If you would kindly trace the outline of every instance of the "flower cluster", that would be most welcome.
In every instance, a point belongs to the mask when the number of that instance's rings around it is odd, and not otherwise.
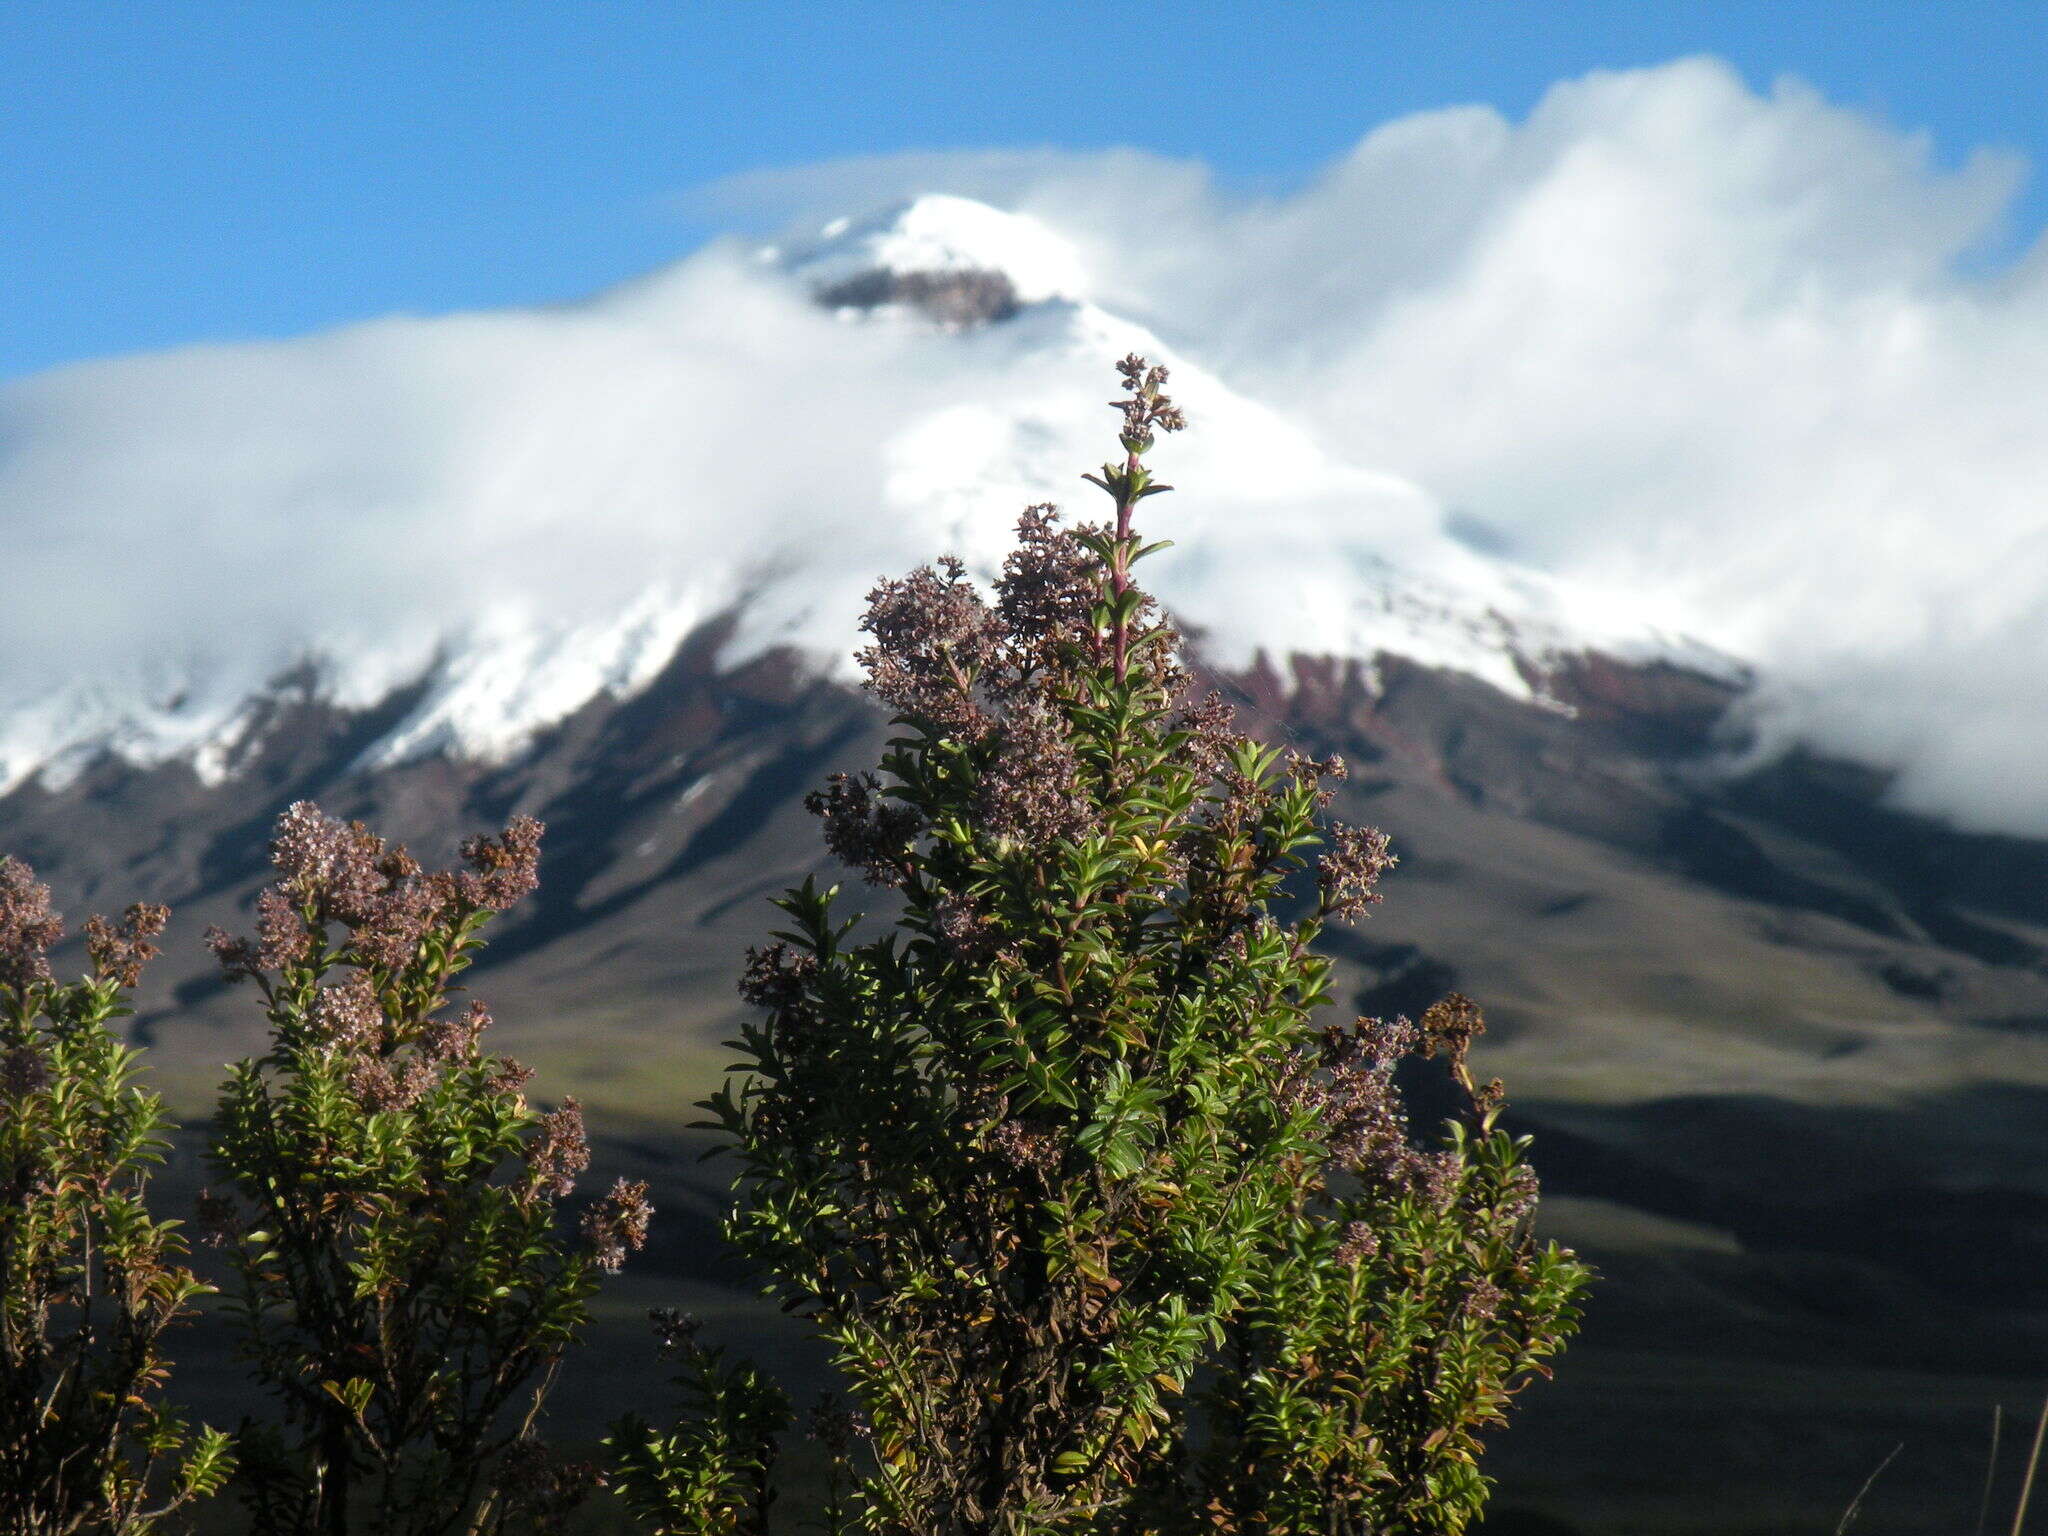
[[[1444,1152],[1427,1152],[1413,1146],[1405,1100],[1393,1076],[1399,1061],[1421,1049],[1422,1033],[1404,1016],[1391,1020],[1360,1018],[1349,1027],[1331,1026],[1324,1032],[1319,1060],[1313,1068],[1300,1064],[1281,1085],[1283,1102],[1308,1111],[1318,1123],[1330,1163],[1370,1189],[1412,1193],[1439,1207],[1455,1192],[1458,1168],[1455,1158]]]
[[[342,983],[319,986],[309,1012],[314,1035],[342,1051],[378,1050],[384,1043],[387,1020],[372,977],[365,971],[353,971]]]
[[[235,1201],[208,1188],[201,1190],[195,1201],[195,1219],[201,1241],[212,1247],[225,1247],[239,1239],[245,1230],[241,1209]]]
[[[47,1060],[43,1051],[34,1043],[21,1042],[9,1045],[0,1050],[0,1101],[18,1104],[29,1095],[41,1091],[51,1081]]]
[[[259,897],[255,942],[209,928],[207,940],[230,980],[276,974],[308,957],[330,923],[348,932],[348,959],[356,965],[398,971],[412,963],[431,928],[477,912],[503,912],[535,889],[542,824],[529,816],[516,817],[498,838],[472,837],[461,848],[470,870],[428,872],[402,847],[391,847],[361,824],[327,816],[310,801],[290,806],[279,819],[270,854],[281,878]]]
[[[600,1269],[616,1274],[623,1266],[629,1251],[637,1251],[645,1245],[654,1211],[647,1182],[620,1178],[603,1198],[585,1213],[580,1227]]]
[[[1097,563],[1077,534],[1101,535],[1104,531],[1096,527],[1070,531],[1060,525],[1059,514],[1051,503],[1028,506],[1017,522],[1017,545],[1006,558],[996,584],[996,620],[1014,648],[1025,657],[1025,676],[1036,676],[1066,660],[1068,651],[1079,645],[1091,660],[1100,660],[1101,640],[1091,618],[1098,595]]]
[[[1398,862],[1390,850],[1387,835],[1375,829],[1333,824],[1327,831],[1330,848],[1319,861],[1317,876],[1324,913],[1343,921],[1355,921],[1382,898],[1375,889],[1381,877]]]
[[[32,867],[12,857],[0,857],[0,985],[20,990],[52,980],[46,952],[63,938],[61,916],[50,909],[50,889],[36,880]]]
[[[778,941],[765,946],[749,948],[738,988],[743,998],[755,1006],[777,1012],[784,1012],[795,1007],[802,997],[805,987],[818,968],[815,957],[794,950],[786,943]]]
[[[573,1190],[576,1176],[589,1167],[590,1150],[581,1109],[577,1099],[567,1096],[556,1110],[540,1115],[538,1134],[527,1144],[524,1155],[531,1193],[552,1197],[566,1196]]]
[[[137,986],[143,967],[161,951],[152,941],[163,932],[169,917],[169,908],[161,904],[139,903],[129,906],[118,925],[96,914],[85,924],[86,948],[96,976],[113,979],[125,989]]]
[[[984,908],[970,896],[947,892],[935,902],[933,910],[934,927],[937,935],[955,957],[971,963],[986,958],[996,946],[996,930]]]
[[[586,1488],[581,1472],[516,1442],[546,1396],[559,1358],[586,1324],[588,1296],[645,1241],[653,1212],[646,1185],[623,1180],[583,1214],[581,1238],[563,1231],[558,1205],[592,1161],[581,1109],[573,1097],[542,1113],[526,1103],[529,1068],[488,1051],[489,1011],[457,985],[482,950],[489,920],[536,890],[541,824],[527,817],[462,845],[463,868],[433,871],[363,827],[298,802],[281,817],[271,851],[279,878],[262,894],[256,939],[211,938],[229,974],[255,980],[271,1027],[271,1050],[234,1066],[216,1117],[215,1164],[240,1201],[204,1197],[200,1223],[228,1251],[243,1292],[238,1312],[250,1357],[284,1404],[286,1441],[252,1478],[295,1513],[279,1529],[330,1529],[350,1499],[347,1481],[409,1514],[407,1529],[463,1529],[500,1494],[541,1529],[557,1528]],[[337,1349],[350,1353],[349,1376],[367,1396],[342,1398],[322,1387]],[[331,1446],[352,1445],[336,1482]],[[354,1279],[338,1289],[324,1280],[340,1266]]]
[[[856,658],[868,675],[868,686],[897,716],[914,720],[937,734],[967,741],[980,740],[992,724],[978,692],[983,676],[1000,656],[1001,637],[992,613],[956,558],[946,557],[901,579],[881,581],[870,593],[861,629],[875,638]]]
[[[863,1416],[855,1408],[849,1407],[837,1393],[827,1389],[820,1395],[806,1419],[806,1436],[818,1443],[832,1456],[846,1456],[856,1440],[868,1438],[869,1432]]]
[[[455,875],[458,897],[471,908],[500,913],[514,906],[537,889],[539,850],[545,825],[530,815],[514,816],[498,838],[480,835],[463,841],[460,851],[473,870]]]
[[[862,871],[869,883],[888,887],[901,884],[910,847],[921,828],[921,819],[910,807],[888,800],[874,774],[832,774],[824,790],[807,794],[804,806],[823,821],[826,846],[843,862]]]
[[[1096,822],[1097,809],[1081,780],[1080,765],[1063,722],[1047,710],[1035,708],[1014,712],[1001,729],[998,744],[980,778],[976,810],[979,823],[994,835],[1039,848],[1084,836]]]
[[[604,1472],[595,1462],[564,1457],[533,1437],[517,1439],[500,1457],[498,1482],[511,1507],[523,1513],[536,1536],[552,1536],[567,1529],[570,1516],[595,1493],[608,1485]]]
[[[1151,365],[1135,354],[1129,354],[1116,365],[1128,397],[1110,402],[1125,417],[1120,439],[1124,447],[1133,454],[1140,454],[1152,447],[1154,430],[1170,433],[1183,430],[1187,423],[1184,415],[1161,390],[1168,377],[1168,370],[1163,366]]]
[[[1007,1119],[1000,1122],[990,1134],[990,1147],[1010,1166],[1020,1171],[1031,1171],[1041,1175],[1051,1174],[1059,1165],[1063,1151],[1061,1137],[1049,1128],[1030,1125],[1015,1119]]]

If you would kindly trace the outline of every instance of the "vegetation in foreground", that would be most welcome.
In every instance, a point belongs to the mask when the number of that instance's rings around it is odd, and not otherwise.
[[[1325,924],[1362,918],[1393,859],[1384,836],[1322,817],[1344,765],[1275,750],[1239,731],[1221,700],[1194,696],[1173,628],[1135,582],[1138,503],[1165,491],[1144,460],[1182,421],[1161,367],[1121,362],[1119,457],[1088,477],[1114,504],[1112,521],[1072,528],[1035,506],[989,594],[950,558],[875,588],[860,660],[899,732],[875,773],[836,777],[810,799],[834,855],[901,901],[895,922],[869,937],[815,879],[781,899],[786,925],[747,959],[741,1071],[703,1105],[737,1163],[730,1241],[830,1347],[845,1388],[808,1417],[831,1462],[825,1527],[927,1536],[1039,1532],[1435,1533],[1465,1530],[1485,1504],[1479,1439],[1572,1331],[1588,1271],[1533,1235],[1527,1147],[1499,1128],[1502,1088],[1471,1073],[1479,1010],[1455,996],[1410,1019],[1325,1023],[1330,963],[1313,949]],[[546,1391],[600,1281],[648,1232],[646,1188],[620,1183],[566,1236],[558,1206],[589,1157],[573,1100],[543,1114],[525,1100],[526,1069],[485,1051],[486,1012],[458,996],[489,919],[533,888],[541,827],[527,819],[465,846],[467,870],[438,872],[303,803],[280,819],[255,939],[213,938],[228,974],[253,982],[270,1027],[270,1051],[235,1068],[223,1091],[202,1227],[230,1247],[246,1362],[275,1404],[269,1420],[191,1434],[158,1406],[169,1369],[157,1341],[201,1289],[143,1196],[163,1118],[109,1027],[163,923],[158,907],[90,928],[95,975],[64,989],[45,960],[61,933],[28,869],[0,863],[0,1293],[0,1468],[10,1532],[146,1531],[229,1485],[260,1532],[443,1533],[552,1529],[602,1486],[651,1533],[767,1532],[792,1411],[783,1390],[673,1314],[657,1318],[681,1399],[661,1422],[622,1418],[603,1467],[562,1460],[539,1439]],[[1396,1080],[1438,1071],[1458,1104],[1441,1133],[1417,1133]]]

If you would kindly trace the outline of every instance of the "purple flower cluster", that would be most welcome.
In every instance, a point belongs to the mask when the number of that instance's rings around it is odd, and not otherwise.
[[[22,990],[52,980],[46,954],[63,936],[62,918],[50,908],[50,889],[36,880],[32,867],[17,859],[0,856],[0,986]]]
[[[1376,1257],[1381,1248],[1377,1235],[1369,1223],[1357,1219],[1346,1224],[1342,1230],[1335,1255],[1338,1262],[1348,1266],[1355,1266]]]
[[[806,795],[805,808],[822,819],[827,848],[844,863],[861,870],[868,882],[882,886],[901,886],[914,841],[923,825],[915,809],[888,799],[875,775],[835,773],[829,777],[826,788]]]
[[[419,1038],[420,1049],[429,1056],[445,1060],[466,1059],[476,1054],[480,1037],[492,1022],[491,1016],[481,1000],[472,999],[461,1015],[438,1014],[427,1022]]]
[[[696,1340],[703,1327],[702,1318],[673,1307],[651,1308],[647,1316],[661,1350],[666,1355],[684,1354],[696,1348]]]
[[[387,1018],[370,973],[356,970],[342,983],[319,987],[308,1012],[314,1035],[343,1051],[378,1050],[384,1043]]]
[[[1023,664],[1021,669],[1027,677],[1042,674],[1061,663],[1065,649],[1080,645],[1093,661],[1101,660],[1101,636],[1095,631],[1092,614],[1100,595],[1101,580],[1096,559],[1073,532],[1060,526],[1058,512],[1051,503],[1028,506],[1017,523],[1017,544],[1005,561],[996,585],[996,616],[1000,629]]]
[[[348,1064],[348,1082],[351,1095],[370,1113],[386,1113],[409,1110],[419,1103],[440,1077],[437,1063],[417,1054],[401,1059],[365,1054]]]
[[[273,974],[308,957],[329,923],[347,930],[349,959],[359,965],[399,972],[416,960],[422,940],[434,926],[479,911],[502,911],[535,890],[542,824],[528,816],[515,817],[498,838],[477,837],[462,845],[470,870],[427,872],[403,847],[391,848],[361,824],[327,816],[311,801],[293,803],[280,817],[270,851],[281,878],[259,896],[255,942],[209,928],[206,940],[231,980]]]
[[[19,860],[0,855],[0,986],[20,990],[52,981],[47,953],[63,937],[62,917],[51,909],[49,888],[35,879],[33,868]],[[161,951],[152,941],[162,933],[170,916],[169,907],[153,903],[133,903],[118,923],[97,914],[89,918],[83,930],[94,975],[128,989],[138,985],[143,967]]]
[[[1180,710],[1173,727],[1187,736],[1185,750],[1200,773],[1206,778],[1213,779],[1222,774],[1232,755],[1247,738],[1235,728],[1235,709],[1216,692],[1210,691],[1205,696]]]
[[[899,579],[882,581],[870,592],[861,630],[874,636],[874,643],[856,654],[873,692],[896,713],[941,736],[976,742],[988,732],[992,722],[978,695],[983,676],[1002,658],[1002,636],[994,616],[957,559],[948,557]]]
[[[1351,1027],[1333,1026],[1325,1031],[1318,1063],[1297,1067],[1281,1084],[1282,1102],[1309,1110],[1319,1123],[1329,1161],[1370,1188],[1413,1195],[1442,1208],[1454,1196],[1460,1174],[1456,1156],[1445,1152],[1425,1152],[1412,1145],[1405,1102],[1393,1076],[1398,1061],[1420,1049],[1421,1034],[1411,1020],[1360,1018]]]
[[[537,889],[540,842],[545,830],[544,824],[529,815],[514,816],[499,837],[477,836],[464,841],[459,852],[473,869],[453,875],[459,899],[470,908],[498,912],[508,910]]]
[[[574,1097],[566,1097],[557,1109],[540,1115],[538,1134],[525,1145],[524,1157],[528,1172],[528,1188],[531,1194],[549,1197],[567,1196],[573,1189],[576,1176],[589,1167],[590,1150],[580,1105]]]
[[[637,1251],[645,1245],[654,1210],[646,1181],[618,1179],[607,1195],[584,1214],[581,1229],[599,1267],[610,1273],[617,1273],[623,1266],[629,1251]]]
[[[1505,1292],[1488,1277],[1481,1275],[1471,1281],[1461,1301],[1461,1311],[1471,1321],[1483,1323],[1494,1318],[1506,1300]]]
[[[954,956],[969,962],[983,959],[996,948],[997,935],[994,925],[987,914],[972,897],[947,892],[934,902],[933,919],[938,937]]]
[[[1037,847],[1086,835],[1097,822],[1097,808],[1082,784],[1080,766],[1062,720],[1050,709],[1032,708],[1016,711],[1002,726],[999,739],[979,782],[976,808],[978,821],[991,833]]]

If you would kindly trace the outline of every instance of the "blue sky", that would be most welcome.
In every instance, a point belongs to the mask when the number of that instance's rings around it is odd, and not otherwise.
[[[1224,182],[1254,190],[1296,186],[1382,121],[1419,109],[1480,100],[1518,117],[1557,79],[1708,51],[1729,60],[1757,87],[1788,71],[1903,128],[1927,130],[1944,165],[1987,143],[2048,160],[2048,9],[2036,4],[1358,4],[1354,5],[786,4],[563,4],[63,3],[17,0],[0,11],[1,378],[84,357],[204,340],[291,334],[354,318],[573,297],[680,255],[711,231],[682,193],[733,173],[917,148],[1131,145],[1206,162]],[[2022,196],[2013,241],[2032,237],[2048,207],[2037,171]]]

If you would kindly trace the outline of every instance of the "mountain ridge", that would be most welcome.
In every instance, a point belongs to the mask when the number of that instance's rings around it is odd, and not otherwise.
[[[1594,648],[1738,675],[1739,663],[1463,537],[1418,488],[1335,458],[1300,427],[1091,301],[1079,253],[1038,222],[961,198],[928,195],[800,243],[698,258],[575,308],[580,347],[616,346],[623,325],[649,353],[624,406],[639,437],[600,417],[560,423],[532,416],[524,400],[469,406],[399,374],[390,349],[441,337],[455,350],[439,384],[489,394],[474,369],[521,343],[519,314],[374,324],[322,337],[102,365],[134,372],[135,404],[74,426],[94,454],[118,456],[122,440],[178,428],[177,438],[144,451],[155,478],[98,484],[100,469],[74,450],[68,486],[38,467],[37,428],[0,461],[0,503],[39,491],[82,519],[144,513],[173,520],[162,538],[245,517],[271,559],[239,571],[207,570],[212,597],[186,619],[176,598],[128,655],[81,644],[24,652],[0,683],[0,792],[33,777],[58,788],[102,752],[142,765],[182,759],[210,783],[232,776],[280,678],[359,712],[406,693],[414,706],[364,758],[386,766],[440,753],[498,763],[594,698],[632,696],[657,676],[686,636],[731,610],[728,665],[786,645],[842,678],[866,581],[948,549],[991,576],[1016,509],[1067,488],[1102,431],[1089,425],[1103,362],[1132,348],[1167,358],[1201,429],[1174,456],[1199,496],[1161,516],[1160,532],[1184,540],[1162,595],[1217,655],[1243,666],[1258,652],[1342,655],[1369,664],[1380,651],[1467,669],[1511,693],[1529,691],[1554,657]],[[716,464],[715,424],[691,416],[673,328],[706,325],[703,260],[736,267],[762,306],[800,306],[803,343],[860,395],[863,372],[928,366],[943,377],[873,409],[874,439],[847,451],[858,481],[853,510],[834,509],[834,492],[737,476],[732,509],[682,483],[672,508],[651,503],[680,467]],[[285,413],[249,397],[339,371],[335,357],[398,388],[397,472],[347,462],[338,399],[315,397]],[[441,547],[337,544],[331,577],[317,545],[295,555],[290,532],[312,515],[325,522],[417,520]],[[577,459],[577,472],[645,503],[584,560],[577,520],[601,515],[602,491],[561,481]],[[1013,399],[988,400],[980,369],[1014,378]],[[419,600],[387,605],[375,589],[411,582]],[[302,582],[307,601],[247,592]],[[665,399],[679,410],[668,429],[651,412]]]

